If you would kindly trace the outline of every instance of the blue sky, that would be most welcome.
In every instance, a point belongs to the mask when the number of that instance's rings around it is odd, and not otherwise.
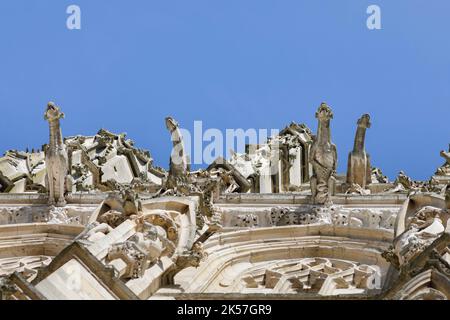
[[[64,135],[95,134],[101,127],[116,132],[127,132],[139,147],[149,149],[157,164],[167,168],[171,145],[164,123],[164,116],[173,115],[186,129],[192,129],[194,120],[202,120],[204,128],[282,128],[292,121],[305,123],[315,131],[317,126],[314,114],[321,101],[325,101],[333,108],[332,137],[338,148],[340,172],[345,172],[348,152],[352,149],[356,119],[363,113],[371,113],[373,126],[367,133],[367,149],[372,157],[372,162],[392,178],[402,169],[415,179],[427,179],[443,161],[438,153],[449,144],[450,96],[450,48],[449,27],[450,0],[370,0],[309,0],[158,0],[94,0],[55,1],[51,0],[5,0],[0,2],[0,123],[2,130],[0,150],[39,147],[48,140],[48,124],[42,119],[46,104],[50,99],[59,104],[67,116],[62,122]],[[82,13],[82,30],[66,29],[66,7],[71,4],[79,5]],[[381,6],[382,30],[368,30],[366,9],[371,3]]]

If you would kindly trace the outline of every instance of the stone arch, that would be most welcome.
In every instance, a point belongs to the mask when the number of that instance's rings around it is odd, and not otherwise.
[[[293,268],[297,268],[295,277],[303,276],[301,282],[305,280],[304,273],[300,264],[310,259],[328,262],[318,270],[313,270],[316,277],[320,272],[326,282],[325,272],[333,271],[337,280],[337,285],[347,286],[340,278],[347,282],[349,290],[339,292],[331,288],[336,284],[331,284],[322,290],[323,295],[367,293],[368,290],[356,290],[361,284],[361,276],[372,274],[377,267],[380,275],[378,290],[382,287],[389,265],[380,255],[387,248],[393,233],[386,230],[372,230],[363,228],[343,227],[335,227],[327,225],[310,225],[308,226],[294,226],[271,228],[263,228],[240,231],[235,231],[212,237],[205,243],[204,248],[209,257],[201,264],[198,269],[188,268],[176,275],[174,279],[176,285],[180,285],[185,293],[196,293],[241,292],[247,295],[263,293],[276,295],[295,294],[303,294],[298,290],[293,290],[289,283],[293,278],[289,278],[289,272],[279,272],[278,269],[291,264]],[[279,278],[275,285],[266,286],[267,277],[271,275]],[[247,280],[250,285],[245,288],[244,284]],[[319,290],[314,290],[313,295],[318,294]],[[256,290],[247,290],[253,286]]]

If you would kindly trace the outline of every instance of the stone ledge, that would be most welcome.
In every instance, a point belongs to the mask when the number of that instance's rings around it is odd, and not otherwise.
[[[38,205],[43,205],[47,204],[48,198],[47,194],[37,193],[0,193],[0,204],[15,204]],[[85,193],[76,193],[72,194],[68,194],[66,197],[67,204],[99,204],[106,198],[107,194],[97,193],[93,194]]]
[[[258,204],[311,204],[311,196],[293,193],[285,194],[266,194],[246,193],[244,194],[222,194],[214,204],[249,204],[253,205]],[[334,204],[339,205],[345,204],[352,205],[365,204],[363,205],[372,204],[380,204],[384,205],[388,204],[395,205],[401,205],[407,198],[407,194],[398,193],[400,194],[386,194],[364,195],[341,195],[333,196],[332,200]]]

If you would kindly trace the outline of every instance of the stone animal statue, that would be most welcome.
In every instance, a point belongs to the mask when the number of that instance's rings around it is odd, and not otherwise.
[[[311,180],[312,199],[315,204],[331,204],[331,193],[335,171],[337,166],[337,150],[335,145],[331,142],[330,125],[330,121],[333,117],[333,113],[330,107],[326,103],[322,103],[316,113],[316,117],[318,120],[318,131],[310,150],[309,162],[311,163],[313,169],[313,173]]]
[[[366,152],[365,147],[365,140],[366,130],[371,127],[370,118],[369,114],[364,114],[357,122],[357,129],[355,138],[353,151],[349,155],[348,161],[347,180],[347,184],[351,185],[356,184],[365,189],[367,185],[371,183],[371,172],[370,155]]]
[[[68,156],[65,145],[64,146],[60,125],[60,119],[64,117],[64,113],[59,110],[61,109],[52,102],[49,102],[43,118],[49,122],[50,134],[50,141],[45,153],[45,158],[47,174],[47,179],[49,194],[48,204],[51,205],[64,206],[66,202],[64,197],[66,177],[68,172]]]

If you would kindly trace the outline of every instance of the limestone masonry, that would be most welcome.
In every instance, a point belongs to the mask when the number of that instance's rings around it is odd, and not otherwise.
[[[173,117],[166,118],[167,140],[177,152],[172,154],[168,171],[155,166],[149,152],[135,147],[134,142],[125,136],[102,129],[94,136],[64,137],[63,111],[50,101],[43,115],[49,126],[49,141],[40,151],[8,151],[0,159],[0,299],[24,300],[67,299],[348,299],[445,300],[450,298],[450,151],[440,153],[445,162],[428,181],[414,181],[401,171],[395,181],[389,182],[380,169],[371,166],[370,151],[365,149],[365,135],[370,134],[371,118],[366,113],[356,120],[354,149],[349,151],[347,174],[336,174],[338,154],[332,140],[333,109],[323,102],[317,110],[318,131],[314,135],[305,124],[292,123],[264,144],[248,145],[245,154],[233,153],[230,159],[219,158],[206,168],[192,172],[179,125]]]

